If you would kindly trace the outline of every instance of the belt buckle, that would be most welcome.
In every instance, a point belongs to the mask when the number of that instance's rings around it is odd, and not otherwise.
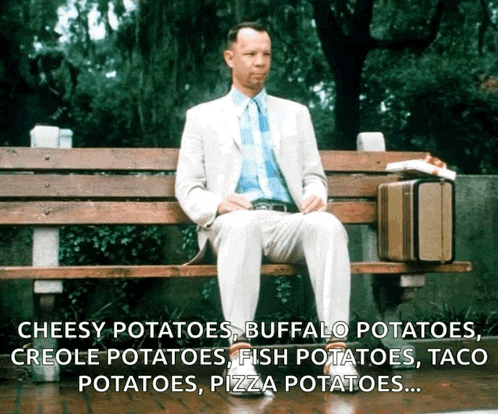
[[[271,210],[271,206],[267,203],[257,203],[251,206],[251,210]]]
[[[250,208],[253,210],[262,210],[269,211],[288,212],[289,208],[286,204],[282,203],[274,202],[276,203],[268,202],[259,202],[257,203]]]

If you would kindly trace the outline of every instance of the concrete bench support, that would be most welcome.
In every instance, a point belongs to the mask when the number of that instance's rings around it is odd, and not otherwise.
[[[59,266],[59,227],[35,227],[33,234],[32,254],[34,267]],[[34,280],[35,302],[35,308],[38,308],[38,317],[40,322],[49,322],[54,320],[56,316],[55,308],[56,294],[63,292],[63,281],[55,280],[46,281],[42,280]],[[31,148],[72,148],[72,130],[62,130],[57,127],[37,126],[31,132]],[[60,380],[60,368],[57,364],[52,366],[32,365],[32,377],[34,382],[56,382]],[[33,338],[33,347],[39,349],[58,349],[58,343],[56,338]]]

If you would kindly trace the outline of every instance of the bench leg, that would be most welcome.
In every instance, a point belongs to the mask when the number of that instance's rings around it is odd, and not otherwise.
[[[378,275],[368,275],[364,287],[364,291],[367,296],[367,301],[371,300],[373,303],[373,310],[372,314],[367,322],[371,325],[377,321],[381,321],[387,324],[390,322],[399,322],[399,315],[397,311],[399,305],[409,299],[414,287],[423,287],[423,275],[408,276]],[[376,228],[372,226],[364,226],[361,230],[363,257],[364,261],[378,261],[377,250],[377,235]],[[366,338],[367,346],[379,346],[385,349],[398,349],[402,351],[407,348],[412,348],[412,355],[416,358],[414,348],[406,341],[399,338],[399,331],[396,339],[392,327],[387,336],[377,341],[372,337]],[[403,365],[403,361],[400,357],[399,361],[401,365],[392,366],[393,369],[406,368],[414,368],[414,365]]]
[[[33,266],[58,266],[59,238],[59,230],[56,228],[36,228],[33,233]],[[35,306],[37,309],[38,321],[47,324],[56,321],[56,293],[62,293],[63,289],[62,281],[54,280],[36,280],[34,283],[34,294]],[[45,366],[32,364],[32,369],[33,381],[38,382],[56,382],[60,380],[60,367],[57,365],[47,365]],[[33,347],[41,351],[44,349],[49,349],[57,351],[57,340],[48,336],[45,338],[33,338]]]
[[[38,322],[49,324],[55,320],[55,304],[56,294],[41,294],[35,296],[35,300],[39,300]],[[38,365],[32,364],[32,378],[34,382],[56,382],[60,381],[60,367],[58,364],[50,365]],[[51,349],[57,351],[58,347],[58,343],[57,339],[53,338],[49,335],[44,337],[33,338],[33,348],[37,349],[41,353],[43,349]]]
[[[398,310],[398,306],[402,303],[410,299],[413,295],[413,289],[423,286],[424,280],[424,275],[406,276],[378,275],[373,282],[373,289],[374,299],[378,309],[381,320],[386,323],[389,327],[388,335],[380,341],[382,345],[385,349],[398,349],[402,352],[408,348],[412,349],[410,354],[416,357],[414,347],[401,337],[402,330],[389,325],[389,322],[397,322],[400,320]],[[400,364],[392,366],[393,369],[410,369],[415,368],[415,364],[405,365],[407,358],[402,356],[399,360]]]

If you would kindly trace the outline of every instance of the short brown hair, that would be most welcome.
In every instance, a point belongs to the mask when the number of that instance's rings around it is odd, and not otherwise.
[[[271,37],[266,27],[256,22],[242,22],[231,28],[228,33],[227,37],[227,41],[226,48],[230,49],[235,42],[237,41],[237,37],[240,30],[246,28],[250,28],[259,32],[265,32]]]

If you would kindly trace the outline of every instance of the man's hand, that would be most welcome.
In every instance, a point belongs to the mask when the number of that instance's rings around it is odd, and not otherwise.
[[[438,158],[427,155],[425,159],[423,160],[425,161],[440,168],[447,168],[447,164],[439,159]]]
[[[304,214],[307,214],[316,211],[326,211],[326,205],[322,199],[316,195],[311,195],[301,202],[300,205],[301,209]]]
[[[243,209],[248,211],[251,207],[251,203],[247,199],[242,196],[238,194],[232,194],[225,197],[222,201],[218,207],[217,215],[220,215],[234,211]]]

